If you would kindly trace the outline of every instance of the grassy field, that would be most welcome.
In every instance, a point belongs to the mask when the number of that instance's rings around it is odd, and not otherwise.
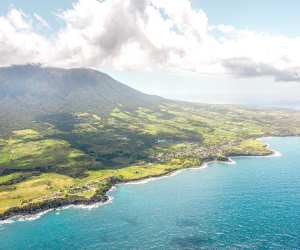
[[[218,159],[223,160],[230,155],[265,155],[271,152],[262,142],[254,140],[258,137],[276,135],[283,136],[300,134],[300,113],[286,110],[258,110],[232,106],[181,104],[169,102],[161,106],[159,111],[142,108],[130,112],[119,108],[113,109],[109,116],[103,117],[90,113],[77,113],[66,115],[50,116],[43,122],[35,123],[33,127],[15,131],[8,136],[0,138],[0,215],[12,208],[25,206],[59,198],[66,199],[70,197],[82,197],[88,199],[117,182],[131,181],[149,177],[163,175],[179,169],[201,165],[203,161]]]
[[[2,144],[0,152],[0,170],[2,173],[24,171],[51,171],[61,173],[65,173],[70,175],[78,173],[82,167],[93,162],[87,155],[84,155],[81,151],[71,148],[69,142],[62,140],[45,138],[35,130],[22,130],[20,131],[14,131],[13,135],[4,142]]]
[[[74,195],[86,198],[91,198],[102,186],[102,184],[107,183],[111,178],[115,178],[117,181],[122,182],[132,181],[150,177],[160,176],[182,168],[193,166],[194,162],[187,160],[181,163],[175,162],[172,164],[153,164],[146,166],[131,166],[121,169],[109,170],[87,171],[85,178],[74,178],[62,175],[51,173],[42,174],[38,176],[31,177],[26,180],[14,185],[0,186],[0,214],[3,213],[12,207],[20,207],[30,203],[32,204],[57,198],[65,198]],[[0,180],[0,182],[6,181],[10,179],[17,177],[10,175]]]

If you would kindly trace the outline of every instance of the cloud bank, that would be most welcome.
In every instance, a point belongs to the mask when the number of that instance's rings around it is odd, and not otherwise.
[[[234,74],[239,77],[247,77],[245,78],[254,77],[267,76],[274,77],[274,80],[280,82],[280,81],[291,82],[295,82],[300,80],[300,67],[292,68],[288,68],[280,69],[275,66],[261,62],[256,62],[248,58],[233,58],[229,59],[225,59],[223,62],[223,66],[230,72]]]
[[[300,37],[293,37],[277,36],[246,30],[239,30],[234,27],[223,24],[213,26],[209,24],[208,16],[201,10],[193,9],[189,0],[98,0],[79,0],[72,8],[59,13],[59,18],[66,24],[54,34],[46,36],[39,32],[42,29],[51,29],[48,23],[37,13],[28,15],[17,9],[13,8],[4,16],[0,17],[0,65],[32,63],[40,63],[51,66],[70,67],[91,67],[95,68],[108,67],[121,69],[190,71],[202,74],[231,74],[238,77],[271,77],[276,81],[300,81],[300,46]]]

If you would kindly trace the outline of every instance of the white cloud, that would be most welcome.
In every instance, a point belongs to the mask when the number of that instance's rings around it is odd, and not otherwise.
[[[223,66],[237,76],[250,78],[251,77],[270,76],[274,78],[275,81],[282,81],[291,82],[300,81],[300,67],[292,68],[287,68],[281,69],[277,67],[270,64],[266,64],[261,62],[255,62],[248,58],[231,58],[223,61]]]
[[[26,30],[31,28],[31,25],[25,20],[26,16],[22,11],[14,9],[12,9],[8,12],[7,17],[7,21],[15,28],[19,30],[22,29]]]
[[[36,13],[33,14],[33,15],[36,20],[37,20],[39,24],[45,28],[49,29],[50,27],[47,21],[39,15]]]
[[[31,21],[23,12],[16,9],[11,9],[6,16],[0,17],[0,65],[18,64],[31,63],[46,62],[47,55],[49,51],[49,42],[44,38],[36,33],[32,28]]]
[[[204,67],[201,62],[207,63],[209,54],[206,47],[213,44],[213,40],[209,37],[207,29],[207,17],[204,12],[193,10],[189,1],[183,0],[176,3],[171,0],[109,0],[101,2],[94,0],[84,1],[80,0],[72,9],[62,13],[61,17],[67,25],[59,34],[56,46],[59,52],[55,61],[78,66],[96,66],[110,65],[120,68],[145,68],[158,67],[167,69],[178,68],[197,71],[199,67]],[[62,58],[68,58],[67,62],[62,60]]]
[[[31,17],[13,8],[6,16],[0,17],[0,53],[6,57],[0,58],[0,65],[15,63],[40,62],[50,65],[68,67],[92,67],[96,68],[109,67],[128,69],[153,69],[189,71],[213,74],[231,74],[241,77],[252,77],[269,76],[278,81],[299,81],[300,59],[296,56],[300,54],[300,38],[292,38],[259,33],[254,31],[239,30],[232,26],[221,24],[213,26],[209,24],[208,17],[203,11],[193,9],[189,0],[106,0],[102,1],[92,0],[79,0],[72,8],[60,13],[60,18],[65,22],[65,26],[51,40],[44,37],[34,30],[33,23],[37,22],[46,27],[50,25],[36,13]]]

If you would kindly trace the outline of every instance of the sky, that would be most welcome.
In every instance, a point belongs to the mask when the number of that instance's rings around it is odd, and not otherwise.
[[[27,0],[0,0],[0,66],[7,66],[13,64],[40,63],[46,66],[65,67],[89,67],[108,73],[118,80],[147,93],[159,95],[169,98],[190,101],[216,103],[239,103],[244,104],[300,107],[300,32],[298,28],[300,23],[300,2],[295,0],[278,1],[268,0],[261,1],[213,0],[108,0],[103,1],[91,0],[55,0],[49,1]]]

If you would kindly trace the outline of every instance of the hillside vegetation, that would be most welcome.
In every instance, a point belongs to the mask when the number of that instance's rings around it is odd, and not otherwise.
[[[131,97],[120,92],[114,102],[101,102],[105,106],[87,104],[83,97],[79,98],[78,109],[70,101],[58,112],[54,107],[50,113],[41,109],[27,110],[30,114],[25,120],[21,117],[16,126],[12,125],[17,119],[7,120],[8,127],[2,130],[0,141],[0,218],[6,218],[11,215],[31,212],[72,203],[86,203],[93,201],[105,200],[105,193],[114,183],[136,180],[153,176],[160,176],[184,168],[199,166],[206,160],[227,160],[227,156],[240,155],[266,155],[272,153],[264,144],[255,139],[264,136],[277,136],[300,135],[300,113],[295,111],[270,109],[264,110],[227,105],[209,105],[175,102],[145,95],[122,85],[123,90],[130,89],[137,99],[128,101]],[[13,95],[9,95],[8,86],[4,84],[8,100],[15,103],[18,99]],[[106,92],[106,98],[110,97],[115,90],[111,89]],[[36,95],[25,95],[33,102]],[[97,86],[93,91],[100,91]],[[83,91],[82,84],[77,83]],[[29,79],[36,79],[35,75]],[[43,105],[48,105],[47,100]],[[24,95],[21,91],[18,95]],[[140,103],[139,98],[144,99]],[[13,108],[19,112],[19,108]]]

